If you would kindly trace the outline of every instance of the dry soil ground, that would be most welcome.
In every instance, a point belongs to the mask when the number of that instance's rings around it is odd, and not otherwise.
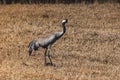
[[[72,4],[68,5],[60,4],[56,5],[48,4],[42,5],[44,4],[36,5],[19,5],[21,4],[13,5],[1,5],[0,8],[0,80],[119,80],[120,78],[120,4],[95,4],[91,5],[79,4]],[[31,40],[44,37],[46,35],[62,30],[61,25],[61,20],[67,18],[69,21],[67,25],[66,24],[67,31],[64,36],[53,45],[51,50],[52,54],[52,59],[55,65],[56,66],[44,66],[44,49],[40,48],[38,52],[33,52],[32,56],[28,56],[27,48],[28,44]]]

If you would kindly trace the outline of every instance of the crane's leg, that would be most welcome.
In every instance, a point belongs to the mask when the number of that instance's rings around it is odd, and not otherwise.
[[[53,65],[51,58],[51,52],[50,54],[51,45],[49,45],[48,48],[48,57],[50,61],[50,64]]]
[[[46,47],[44,54],[44,62],[45,60],[44,65],[46,65],[46,57],[47,49]]]

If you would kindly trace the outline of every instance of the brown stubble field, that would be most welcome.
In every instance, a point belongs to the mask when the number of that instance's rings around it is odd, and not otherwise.
[[[36,5],[19,5],[21,4],[13,5],[1,5],[0,8],[0,80],[119,80],[120,78],[120,4],[108,4],[110,3],[102,4],[96,4],[91,5],[79,4],[72,4],[68,5],[60,4],[56,5],[48,4],[42,5],[44,4]],[[33,52],[32,56],[28,56],[27,48],[28,44],[31,40],[41,38],[51,33],[62,30],[60,22],[66,18],[69,20],[67,26],[66,24],[67,31],[64,36],[53,45],[51,51],[52,55],[52,59],[55,65],[56,66],[44,66],[44,49],[40,48],[38,52]]]

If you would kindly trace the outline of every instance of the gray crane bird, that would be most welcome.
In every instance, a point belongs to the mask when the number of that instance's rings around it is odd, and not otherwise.
[[[63,20],[62,21],[62,27],[64,29],[60,32],[56,32],[53,34],[45,38],[36,40],[32,40],[29,44],[28,48],[29,56],[31,55],[33,50],[35,51],[39,49],[41,47],[45,49],[44,56],[44,61],[45,59],[44,64],[47,65],[46,61],[46,57],[47,55],[50,61],[50,65],[53,65],[51,58],[51,54],[50,51],[52,44],[56,42],[59,38],[63,36],[63,35],[66,31],[66,26],[65,25],[68,21],[69,20],[65,19]]]

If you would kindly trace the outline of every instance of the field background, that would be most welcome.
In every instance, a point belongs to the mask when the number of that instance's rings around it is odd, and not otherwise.
[[[53,4],[26,5],[22,5],[18,4],[14,5],[0,5],[0,80],[119,80],[120,78],[120,5],[116,3],[114,4],[107,3],[103,4],[98,4],[96,3],[91,5],[79,4],[57,4],[51,5]],[[53,45],[51,50],[52,54],[52,59],[55,65],[56,66],[44,66],[44,49],[40,48],[38,52],[33,52],[32,56],[28,56],[27,47],[30,41],[34,39],[42,38],[46,35],[62,30],[61,25],[61,21],[66,18],[69,20],[66,26],[67,30],[64,36]]]

